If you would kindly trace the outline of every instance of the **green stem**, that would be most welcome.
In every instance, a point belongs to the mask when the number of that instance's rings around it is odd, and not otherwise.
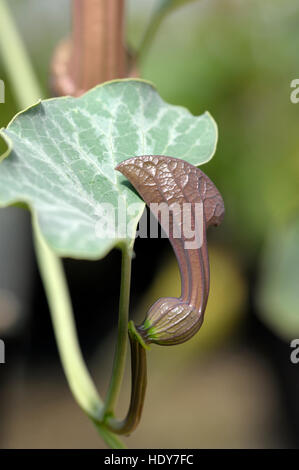
[[[153,13],[151,17],[142,39],[141,44],[137,53],[135,60],[139,60],[146,55],[152,43],[155,36],[166,16],[172,11],[184,5],[183,0],[182,2],[174,0],[158,0]]]
[[[102,413],[102,409],[103,403],[97,392],[94,384],[87,369],[80,349],[73,317],[72,307],[64,272],[62,264],[60,260],[47,245],[42,236],[35,220],[33,222],[36,252],[38,264],[48,300],[50,310],[56,339],[63,367],[70,387],[75,399],[96,425],[99,432],[107,444],[115,448],[122,448],[123,444],[111,432],[106,429],[104,424],[98,420]]]
[[[112,432],[108,430],[106,424],[102,424],[97,421],[92,420],[94,423],[97,429],[99,434],[104,441],[110,448],[115,449],[126,449],[126,447],[122,441]]]
[[[144,57],[148,51],[157,32],[161,24],[168,13],[169,7],[164,5],[164,2],[161,3],[155,10],[146,29],[137,54],[138,61],[142,57]]]
[[[20,108],[25,108],[37,102],[43,95],[31,65],[27,52],[10,12],[5,0],[0,0],[0,52],[2,60],[10,81],[13,87],[17,102]]]
[[[113,415],[115,406],[118,399],[123,378],[125,366],[127,348],[128,338],[128,328],[129,306],[130,295],[131,273],[132,249],[125,244],[122,247],[122,256],[121,279],[119,307],[118,332],[118,336],[114,359],[112,374],[109,387],[104,406],[104,415]]]

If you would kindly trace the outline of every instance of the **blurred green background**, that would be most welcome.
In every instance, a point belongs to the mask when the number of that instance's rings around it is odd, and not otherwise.
[[[208,109],[219,125],[219,141],[215,158],[202,168],[221,191],[226,207],[225,222],[208,235],[211,267],[211,292],[204,324],[198,335],[186,344],[172,348],[153,347],[149,355],[149,383],[144,414],[140,427],[126,442],[130,447],[181,448],[204,447],[299,447],[299,366],[290,362],[290,340],[299,337],[299,106],[290,102],[290,82],[299,76],[299,3],[295,0],[201,0],[183,3],[166,16],[140,66],[140,76],[154,82],[163,98],[171,103],[186,106],[196,115]],[[73,401],[62,373],[54,342],[46,305],[32,252],[28,215],[17,209],[0,210],[0,335],[7,343],[7,364],[0,366],[1,397],[0,446],[5,448],[26,447],[99,447],[103,445],[92,426]],[[113,352],[118,294],[115,271],[119,272],[119,255],[112,252],[107,259],[92,263],[67,260],[65,264],[73,295],[81,343],[102,392],[107,387]],[[55,45],[70,31],[70,2],[66,0],[10,0],[10,6],[44,90],[45,96],[49,96],[49,66]],[[132,282],[132,316],[142,321],[146,310],[159,296],[178,295],[179,277],[173,254],[165,240],[137,240]],[[157,1],[128,0],[127,5],[127,39],[131,50],[137,49]],[[0,58],[0,77],[6,84],[6,103],[0,105],[0,126],[5,126],[18,109]],[[119,413],[125,413],[130,386],[128,373]],[[105,294],[105,309],[99,312],[99,298]]]

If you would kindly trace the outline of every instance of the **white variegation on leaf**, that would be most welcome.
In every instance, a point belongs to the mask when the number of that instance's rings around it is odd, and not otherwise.
[[[94,259],[103,257],[120,242],[120,238],[100,237],[101,227],[108,220],[102,221],[102,204],[110,204],[117,210],[119,203],[124,209],[136,202],[140,203],[135,213],[127,214],[126,222],[130,230],[121,241],[132,245],[137,225],[143,211],[144,205],[136,193],[121,174],[115,170],[116,165],[129,157],[153,154],[166,155],[184,159],[195,165],[203,164],[213,157],[217,140],[217,127],[209,113],[194,117],[187,109],[165,103],[152,85],[142,80],[118,80],[98,86],[79,98],[67,97],[44,100],[18,114],[6,129],[2,130],[1,137],[8,147],[0,165],[0,206],[9,206],[23,201],[32,212],[46,241],[57,255],[77,258]]]

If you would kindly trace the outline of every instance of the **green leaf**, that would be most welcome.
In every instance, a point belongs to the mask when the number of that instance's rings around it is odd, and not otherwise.
[[[299,229],[299,218],[294,223],[280,231],[274,232],[270,238],[266,247],[263,262],[263,267],[258,296],[258,302],[260,309],[260,315],[267,325],[277,334],[285,339],[290,340],[299,337]]]
[[[115,170],[116,165],[129,157],[150,154],[159,154],[177,157],[197,165],[207,162],[214,154],[217,138],[217,127],[209,112],[195,118],[187,109],[165,103],[151,84],[140,80],[119,80],[98,86],[79,98],[67,97],[44,100],[18,114],[1,134],[10,150],[0,165],[0,205],[5,206],[23,202],[30,208],[46,241],[58,255],[90,259],[100,258],[121,242],[133,244],[137,224],[144,209],[144,203],[120,173]],[[99,237],[99,231],[106,226],[112,229],[113,222],[105,220],[101,214],[102,203],[109,203],[116,211],[120,203],[120,213],[126,212],[129,205],[140,202],[135,213],[127,214],[127,225],[131,226],[127,234],[119,234],[114,238],[108,235]]]

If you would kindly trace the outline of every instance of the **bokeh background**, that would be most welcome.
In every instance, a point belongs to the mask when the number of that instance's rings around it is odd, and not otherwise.
[[[215,158],[202,168],[219,188],[226,204],[226,217],[220,228],[210,230],[211,291],[204,324],[198,335],[186,344],[169,348],[153,347],[149,355],[148,388],[143,418],[138,429],[126,442],[129,447],[182,448],[278,448],[299,447],[299,364],[292,364],[290,342],[299,336],[299,106],[290,102],[290,82],[299,76],[299,4],[295,0],[200,0],[185,3],[166,17],[140,67],[140,76],[154,82],[165,100],[188,107],[195,115],[209,109],[219,125],[219,142]],[[32,246],[29,214],[20,208],[0,209],[0,337],[6,342],[6,364],[0,366],[0,448],[96,448],[104,446],[95,429],[73,400],[61,368],[47,306],[36,265]],[[120,270],[120,254],[114,250],[105,259],[95,262],[64,260],[73,300],[80,340],[85,357],[102,394],[107,389],[115,344]],[[55,45],[70,32],[70,0],[10,0],[9,4],[42,85],[45,97],[49,96],[49,66]],[[132,282],[131,317],[142,321],[146,310],[159,296],[179,294],[179,276],[174,256],[166,240],[136,240]],[[127,40],[132,50],[137,48],[154,6],[154,0],[128,0],[127,5]],[[7,124],[18,108],[0,57],[0,77],[6,83],[6,104],[0,104],[0,127]],[[130,378],[129,363],[119,410],[120,415],[125,413],[129,397]]]

